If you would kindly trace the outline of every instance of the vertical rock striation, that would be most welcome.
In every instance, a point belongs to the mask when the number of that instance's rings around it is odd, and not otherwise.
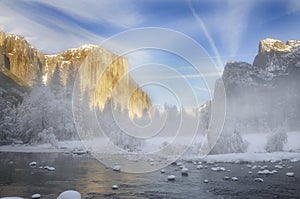
[[[57,54],[45,55],[32,46],[22,37],[8,34],[0,31],[0,52],[3,65],[9,72],[29,85],[32,85],[33,81],[39,73],[43,75],[43,81],[47,84],[51,79],[56,67],[59,67],[62,82],[65,87],[72,68],[78,76],[81,93],[88,93],[91,105],[103,109],[105,103],[109,98],[113,98],[115,103],[120,104],[123,109],[127,108],[131,116],[141,116],[143,109],[147,109],[152,105],[147,94],[141,90],[128,73],[128,62],[127,58],[119,56],[107,50],[96,45],[84,45],[78,48],[72,48]]]

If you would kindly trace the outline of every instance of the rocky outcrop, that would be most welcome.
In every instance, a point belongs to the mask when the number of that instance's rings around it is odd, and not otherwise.
[[[274,39],[264,39],[259,44],[258,54],[255,58],[253,64],[242,62],[228,62],[225,67],[222,77],[226,94],[226,98],[212,101],[212,107],[216,107],[220,104],[226,103],[226,118],[224,131],[228,130],[233,132],[235,128],[242,132],[264,132],[269,129],[272,130],[280,126],[285,126],[290,130],[299,130],[300,112],[300,41],[294,40],[290,40],[285,43]],[[218,96],[220,92],[216,90],[213,96]]]
[[[67,85],[67,80],[71,72],[75,71],[78,75],[81,92],[90,94],[89,95],[91,105],[96,106],[102,109],[107,99],[113,97],[115,102],[120,104],[124,108],[128,108],[130,115],[136,114],[140,116],[143,110],[151,106],[150,100],[146,93],[140,89],[128,74],[128,62],[127,58],[119,56],[97,45],[85,45],[78,48],[74,48],[55,54],[49,55],[45,55],[32,46],[22,37],[14,35],[10,35],[0,31],[0,46],[3,65],[9,72],[29,85],[32,85],[34,80],[38,74],[42,74],[44,83],[47,84],[51,79],[56,67],[59,67],[60,75],[63,85]]]

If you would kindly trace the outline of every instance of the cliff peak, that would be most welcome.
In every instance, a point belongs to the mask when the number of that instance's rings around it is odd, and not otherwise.
[[[281,41],[276,39],[267,38],[265,39],[260,41],[259,46],[259,53],[262,54],[269,53],[273,51],[282,52],[287,52],[285,53],[291,52],[291,50],[292,46],[285,44]]]
[[[46,85],[52,79],[54,71],[58,66],[62,83],[66,87],[68,78],[74,79],[77,73],[80,78],[80,92],[84,93],[88,93],[90,99],[94,99],[94,93],[96,93],[93,105],[102,109],[108,99],[113,97],[113,91],[117,89],[114,101],[116,103],[121,104],[123,109],[128,108],[131,115],[136,114],[140,116],[143,110],[151,106],[151,101],[147,94],[139,87],[128,73],[128,61],[126,57],[120,56],[100,46],[93,44],[86,44],[76,48],[70,48],[64,51],[54,54],[46,55],[39,51],[28,43],[23,37],[17,35],[9,34],[0,31],[0,56],[0,63],[0,67],[2,65],[13,75],[31,86],[36,78],[37,74],[41,74]],[[133,98],[129,100],[127,96],[132,94]],[[78,72],[81,65],[83,69]],[[108,62],[108,66],[103,64]],[[99,77],[101,81],[98,81]]]

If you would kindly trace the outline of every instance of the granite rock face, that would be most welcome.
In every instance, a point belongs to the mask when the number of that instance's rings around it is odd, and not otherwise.
[[[299,130],[300,112],[300,41],[294,40],[290,40],[285,43],[274,39],[265,39],[259,42],[258,54],[255,58],[253,64],[233,61],[226,64],[222,77],[223,82],[226,95],[224,98],[212,101],[212,107],[216,107],[220,104],[226,104],[226,116],[225,127],[228,123],[231,128],[223,128],[232,131],[236,129],[243,133],[272,131],[277,128],[283,126],[289,130]],[[214,96],[220,95],[218,90],[215,90]],[[210,114],[208,109],[202,111]]]
[[[102,109],[106,101],[112,97],[115,103],[120,104],[122,108],[127,108],[130,114],[140,116],[143,110],[151,107],[151,102],[147,94],[141,90],[128,73],[128,62],[127,58],[119,56],[97,45],[85,45],[78,48],[74,48],[55,54],[49,55],[45,55],[32,46],[22,37],[8,34],[0,31],[0,50],[2,67],[6,68],[13,75],[27,84],[32,85],[34,80],[38,74],[42,74],[44,83],[47,84],[51,79],[56,67],[59,67],[61,80],[65,87],[71,72],[75,71],[79,84],[80,92],[89,94],[90,104],[98,107]]]

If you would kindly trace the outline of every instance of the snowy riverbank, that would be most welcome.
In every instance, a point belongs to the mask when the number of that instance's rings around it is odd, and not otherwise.
[[[208,161],[219,162],[254,161],[278,161],[284,159],[300,159],[300,147],[299,143],[300,137],[300,132],[288,132],[288,141],[284,148],[283,152],[266,153],[264,149],[265,144],[267,139],[267,134],[247,134],[242,137],[249,142],[249,147],[247,153],[220,154],[216,155],[208,155],[204,160]],[[86,151],[84,146],[81,141],[63,141],[59,142],[58,148],[51,147],[50,144],[27,145],[23,144],[8,145],[4,146],[0,146],[0,152],[11,152],[34,153],[52,153],[50,152],[59,153],[83,153]],[[150,151],[159,150],[162,143],[167,138],[157,138],[144,142],[143,146],[144,150]],[[199,159],[193,148],[193,152],[184,154],[182,159],[187,160],[195,160]],[[201,138],[195,142],[197,143],[191,146],[193,147],[200,144]],[[97,140],[97,144],[100,146],[102,145],[101,140]],[[110,153],[106,151],[105,153]]]

